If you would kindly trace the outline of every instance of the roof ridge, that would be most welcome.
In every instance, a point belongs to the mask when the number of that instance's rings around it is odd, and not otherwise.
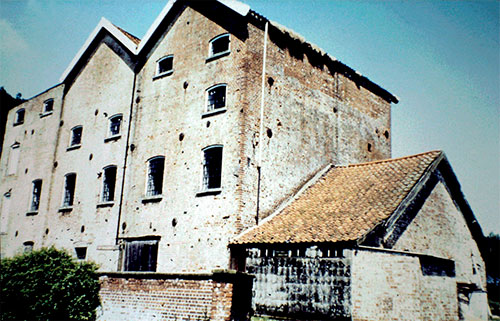
[[[419,157],[425,155],[432,154],[436,153],[436,157],[440,154],[444,153],[443,152],[442,150],[431,150],[433,151],[424,152],[412,155],[405,156],[394,158],[393,158],[378,160],[362,163],[343,165],[335,165],[335,168],[348,168],[365,166],[370,165],[383,163],[387,163],[401,160]]]
[[[140,43],[141,39],[128,32],[122,28],[113,23],[112,24],[125,35],[133,41],[136,45]]]

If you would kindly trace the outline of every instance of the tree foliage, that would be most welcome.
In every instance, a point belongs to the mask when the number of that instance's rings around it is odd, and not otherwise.
[[[0,270],[0,320],[94,320],[96,316],[95,310],[100,305],[98,277],[96,273],[97,267],[94,263],[79,263],[67,253],[51,247],[10,258],[1,259]]]
[[[500,315],[500,246],[500,235],[492,233],[485,238],[483,253],[486,268],[488,283],[487,282],[488,297],[490,306],[492,313],[496,315]]]

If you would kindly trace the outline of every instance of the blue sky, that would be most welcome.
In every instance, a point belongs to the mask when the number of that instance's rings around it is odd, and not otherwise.
[[[500,231],[500,1],[406,1],[262,0],[244,1],[254,10],[268,18],[288,27],[399,97],[401,103],[393,105],[392,124],[393,156],[397,157],[437,149],[444,150],[461,184],[462,189],[485,233]],[[19,92],[28,98],[58,83],[60,76],[102,16],[138,37],[142,37],[167,1],[95,0],[78,1],[26,0],[0,0],[0,85],[13,95]]]

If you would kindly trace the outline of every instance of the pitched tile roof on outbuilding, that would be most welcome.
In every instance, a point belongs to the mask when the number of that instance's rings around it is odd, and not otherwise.
[[[328,242],[355,241],[362,238],[379,224],[389,218],[430,166],[442,153],[439,150],[416,155],[353,165],[332,167],[321,178],[278,214],[266,220],[260,225],[241,234],[232,244]]]
[[[140,42],[141,41],[140,38],[136,37],[133,35],[129,33],[123,29],[115,25],[116,28],[120,31],[127,37],[135,44],[138,45]]]

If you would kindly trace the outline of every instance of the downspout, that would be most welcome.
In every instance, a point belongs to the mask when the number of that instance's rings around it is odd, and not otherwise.
[[[134,71],[133,87],[132,88],[131,100],[129,114],[129,120],[127,132],[126,145],[125,153],[124,158],[124,162],[121,187],[119,204],[118,211],[118,217],[116,231],[115,245],[120,245],[119,239],[119,235],[121,218],[123,203],[126,172],[128,156],[129,148],[130,136],[132,124],[132,117],[136,85],[137,75]],[[122,250],[120,246],[119,251],[119,255],[117,271],[121,271],[122,267]]]
[[[261,184],[261,177],[262,155],[263,142],[264,120],[264,113],[265,91],[265,83],[266,65],[267,47],[268,21],[266,21],[264,33],[263,63],[262,68],[261,91],[260,121],[259,138],[259,151],[257,167],[258,173],[257,197],[256,216],[256,223],[258,226],[259,220],[260,194]]]

